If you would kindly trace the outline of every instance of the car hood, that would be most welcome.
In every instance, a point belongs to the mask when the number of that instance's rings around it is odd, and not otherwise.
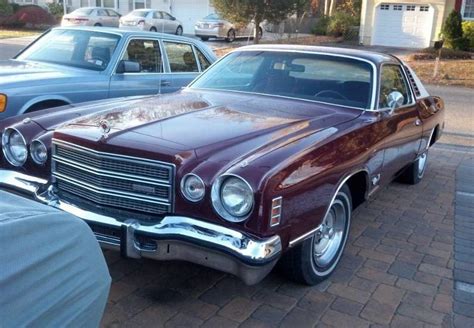
[[[41,80],[67,77],[73,75],[67,70],[61,70],[61,71],[52,65],[44,64],[37,62],[14,60],[4,60],[0,61],[0,85],[10,86],[11,84],[24,81]]]
[[[232,147],[238,144],[248,144],[248,140],[258,140],[259,145],[254,144],[247,147],[258,147],[271,141],[284,138],[301,130],[317,131],[356,118],[362,111],[348,109],[342,110],[338,108],[309,102],[281,99],[274,97],[214,92],[192,91],[188,89],[176,94],[134,99],[126,101],[109,108],[74,119],[61,126],[56,128],[55,137],[63,140],[84,145],[91,148],[103,147],[109,151],[128,153],[133,148],[137,153],[152,152],[164,152],[172,155],[184,151],[193,152],[197,155],[205,156],[224,148]]]

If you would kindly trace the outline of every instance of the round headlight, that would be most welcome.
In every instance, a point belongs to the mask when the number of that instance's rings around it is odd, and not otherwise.
[[[221,176],[213,183],[211,197],[214,208],[219,215],[227,221],[236,222],[242,222],[248,217],[254,205],[254,194],[250,185],[242,178],[238,176],[230,174],[226,174]]]
[[[31,144],[30,147],[30,151],[31,157],[35,163],[42,165],[45,164],[48,158],[48,152],[46,147],[43,142],[42,142],[38,140],[34,140]]]
[[[225,209],[232,215],[238,217],[242,217],[248,214],[252,208],[253,204],[253,192],[249,185],[241,179],[233,176],[226,179],[223,183],[221,187],[221,197],[222,203]]]
[[[7,128],[2,136],[2,148],[4,155],[8,162],[14,166],[19,166],[23,165],[26,161],[28,154],[28,152],[25,139],[21,133],[15,129],[11,128]]]
[[[205,194],[205,187],[204,183],[200,177],[194,174],[186,174],[181,181],[181,190],[184,197],[190,201],[195,202],[202,200]]]

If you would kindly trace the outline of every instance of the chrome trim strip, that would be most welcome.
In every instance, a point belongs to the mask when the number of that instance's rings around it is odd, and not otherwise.
[[[329,203],[330,204],[332,204],[337,195],[337,194],[342,187],[345,183],[348,180],[357,173],[364,172],[368,174],[368,171],[365,169],[361,169],[350,174],[341,181],[338,186],[336,190]],[[320,229],[319,225],[317,228],[313,229],[306,233],[294,239],[289,242],[289,246],[290,248],[295,246],[296,245],[300,242],[309,237],[314,233]],[[323,219],[326,217],[330,209],[330,205],[329,205],[323,217]]]

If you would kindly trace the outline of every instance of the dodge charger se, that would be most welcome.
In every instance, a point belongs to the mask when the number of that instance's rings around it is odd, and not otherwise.
[[[87,222],[103,247],[120,251],[123,256],[161,260],[185,260],[236,275],[248,284],[255,284],[268,274],[280,258],[293,279],[306,284],[316,284],[329,276],[338,264],[349,234],[352,211],[374,193],[396,178],[411,184],[419,182],[425,173],[429,149],[440,138],[444,125],[444,103],[439,97],[430,96],[412,70],[396,57],[363,51],[315,47],[262,45],[239,48],[221,59],[179,93],[92,103],[64,111],[46,110],[0,121],[3,153],[0,172],[0,187],[73,214]]]

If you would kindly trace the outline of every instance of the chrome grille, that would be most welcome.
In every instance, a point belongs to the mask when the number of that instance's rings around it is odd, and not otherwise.
[[[174,165],[157,161],[115,154],[99,152],[61,141],[53,140],[53,153],[52,172],[60,195],[65,192],[101,205],[151,214],[158,214],[169,213],[173,211],[174,193]]]

